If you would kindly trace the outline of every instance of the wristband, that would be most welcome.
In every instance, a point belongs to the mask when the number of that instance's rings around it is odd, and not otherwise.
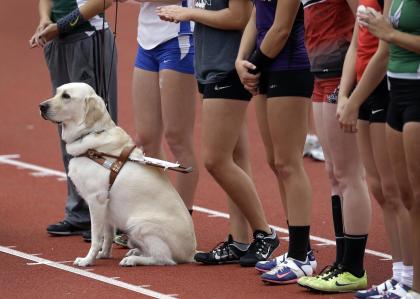
[[[250,56],[248,60],[250,62],[256,66],[257,67],[253,70],[249,70],[250,73],[256,74],[260,72],[265,67],[271,64],[274,59],[270,58],[263,53],[262,52],[260,49],[261,48],[257,48]]]
[[[69,32],[71,31],[78,26],[82,24],[86,21],[81,14],[79,8],[77,8],[65,16],[57,20],[57,27],[59,31],[60,34],[64,34]]]

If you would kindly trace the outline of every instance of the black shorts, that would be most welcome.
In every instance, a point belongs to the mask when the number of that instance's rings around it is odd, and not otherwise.
[[[230,99],[237,100],[250,101],[252,97],[251,93],[246,90],[240,80],[236,70],[232,70],[225,78],[216,83],[212,83],[204,84],[198,82],[198,88],[199,92],[203,95],[203,99],[211,98],[220,99]]]
[[[267,96],[267,98],[280,97],[304,97],[311,98],[314,86],[314,77],[310,70],[287,70],[285,71],[264,71],[261,73],[259,90],[260,94],[263,94]]]
[[[391,98],[387,116],[387,122],[389,126],[398,131],[402,132],[405,124],[409,122],[420,122],[420,80],[416,79],[403,79],[389,78],[390,84],[390,96]]]
[[[385,123],[386,121],[388,108],[390,100],[389,90],[388,89],[387,78],[385,77],[368,97],[364,103],[360,106],[358,119],[362,120],[367,121],[371,123]]]

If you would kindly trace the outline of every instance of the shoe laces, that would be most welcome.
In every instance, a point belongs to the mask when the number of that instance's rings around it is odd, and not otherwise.
[[[318,277],[323,278],[332,274],[338,267],[336,264],[331,264],[333,265],[328,265],[323,268],[320,272],[318,276]]]
[[[343,269],[339,266],[335,267],[327,274],[321,279],[328,281],[338,277],[339,276],[344,273]]]
[[[268,246],[268,242],[264,239],[266,238],[255,238],[251,245],[250,246],[248,252],[256,254],[262,254],[263,250],[266,250]]]
[[[228,240],[227,241],[223,241],[216,245],[210,252],[213,254],[219,253],[217,254],[221,255],[219,254],[225,254],[225,253],[229,255],[231,252],[229,244],[230,246],[230,244]]]

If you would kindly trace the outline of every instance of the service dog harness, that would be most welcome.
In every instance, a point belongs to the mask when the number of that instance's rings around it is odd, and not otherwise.
[[[166,161],[152,158],[144,156],[140,159],[130,158],[130,155],[137,146],[124,147],[119,156],[117,156],[97,151],[93,149],[88,149],[86,153],[78,157],[86,157],[90,159],[104,167],[110,170],[109,183],[109,190],[110,190],[118,175],[120,171],[128,160],[129,161],[140,163],[146,165],[162,168],[165,170],[168,169],[184,173],[188,173],[192,171],[192,167],[185,167],[177,163],[173,163]],[[106,157],[115,159],[115,161],[108,160]]]

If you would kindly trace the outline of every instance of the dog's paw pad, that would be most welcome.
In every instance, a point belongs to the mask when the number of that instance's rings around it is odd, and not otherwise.
[[[135,258],[134,260],[132,257],[133,256],[131,256],[123,258],[119,264],[120,266],[127,267],[136,266]]]
[[[88,259],[79,257],[77,258],[76,258],[73,264],[77,266],[84,267],[86,267],[90,265],[93,265],[93,262]]]
[[[100,251],[97,255],[96,258],[99,259],[108,259],[112,257],[110,252],[104,252]]]

